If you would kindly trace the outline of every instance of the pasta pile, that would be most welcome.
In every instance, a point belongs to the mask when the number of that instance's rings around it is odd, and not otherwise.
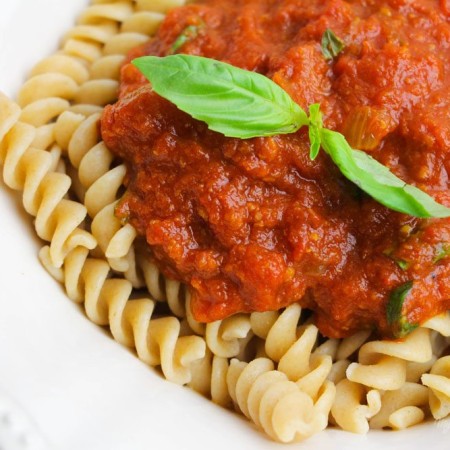
[[[344,340],[324,339],[296,303],[279,312],[241,314],[210,324],[198,324],[190,314],[188,291],[180,283],[163,277],[156,266],[146,258],[133,227],[120,222],[113,214],[120,195],[126,169],[117,162],[101,140],[98,126],[103,106],[116,100],[120,65],[129,50],[146,41],[155,31],[168,9],[184,4],[183,0],[93,0],[64,38],[60,51],[37,64],[18,95],[17,104],[0,93],[0,157],[5,183],[11,188],[22,192],[24,209],[34,217],[37,236],[49,244],[40,249],[40,259],[52,276],[64,284],[67,294],[73,301],[84,304],[87,316],[98,325],[109,326],[112,336],[121,344],[135,349],[139,358],[151,366],[160,368],[167,380],[190,387],[220,405],[240,412],[276,441],[289,442],[302,440],[324,429],[330,424],[355,433],[365,433],[370,428],[403,429],[420,422],[430,415],[438,420],[450,415],[450,356],[442,356],[450,344],[450,314],[434,317],[402,341],[370,341],[370,333],[364,331]]]

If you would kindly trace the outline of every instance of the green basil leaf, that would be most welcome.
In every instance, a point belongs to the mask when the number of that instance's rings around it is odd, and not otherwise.
[[[174,42],[169,51],[169,54],[173,54],[177,52],[181,48],[189,41],[196,38],[198,35],[200,30],[205,27],[204,21],[198,25],[191,25],[187,26]]]
[[[388,324],[392,327],[393,335],[396,337],[400,338],[405,336],[418,327],[418,324],[413,324],[407,321],[407,319],[403,316],[402,311],[404,303],[413,286],[413,281],[409,281],[404,284],[396,288],[391,292],[386,309],[386,316]]]
[[[324,149],[347,178],[380,203],[395,211],[422,218],[435,217],[439,218],[450,217],[450,209],[438,203],[430,196],[416,187],[407,184],[397,177],[386,167],[364,152],[352,149],[342,134],[323,128],[321,132],[321,142]]]
[[[331,29],[327,29],[324,33],[322,37],[321,44],[322,52],[326,60],[330,60],[337,56],[345,47],[345,45],[342,40],[341,40],[335,35]]]
[[[309,126],[310,152],[310,157],[313,161],[317,156],[320,150],[321,143],[320,130],[323,126],[322,115],[320,111],[320,104],[315,103],[309,107],[310,121]]]
[[[268,136],[295,132],[301,127],[309,123],[307,115],[289,96],[282,88],[265,76],[207,58],[189,55],[178,54],[162,58],[151,56],[147,56],[135,59],[133,63],[152,84],[154,91],[196,119],[206,122],[209,128],[226,136],[245,139],[255,137]]]

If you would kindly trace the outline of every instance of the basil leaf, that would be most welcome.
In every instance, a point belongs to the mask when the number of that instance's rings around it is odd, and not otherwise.
[[[335,35],[331,29],[327,29],[324,33],[322,37],[321,44],[322,52],[326,60],[330,60],[337,56],[345,47],[345,45],[342,40],[341,40]]]
[[[204,21],[198,25],[191,25],[187,26],[174,42],[169,51],[169,54],[173,54],[177,52],[180,48],[184,46],[185,43],[197,37],[199,33],[199,30],[205,26]]]
[[[228,64],[202,57],[178,54],[162,58],[151,56],[137,58],[132,62],[152,84],[154,91],[196,119],[206,122],[209,128],[226,136],[244,139],[248,138],[290,133],[309,123],[307,115],[289,96],[282,88],[263,75],[237,68]]]
[[[309,107],[310,118],[309,127],[310,151],[310,159],[313,160],[316,158],[320,150],[321,143],[320,130],[323,126],[322,115],[320,111],[320,104],[314,104]]]
[[[395,211],[422,218],[438,217],[436,218],[450,217],[450,209],[438,203],[430,196],[416,187],[407,184],[397,177],[386,167],[364,152],[352,149],[342,134],[326,129],[321,129],[321,141],[323,149],[327,152],[346,178],[353,182],[364,191],[380,203]]]
[[[404,337],[416,328],[418,327],[418,324],[409,323],[406,318],[402,315],[402,311],[404,303],[413,286],[413,281],[409,281],[404,284],[394,289],[391,293],[386,309],[386,316],[388,324],[392,327],[393,335],[398,338]]]

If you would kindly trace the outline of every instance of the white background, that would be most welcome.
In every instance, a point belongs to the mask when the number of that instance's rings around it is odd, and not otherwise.
[[[291,447],[282,446],[269,441],[239,416],[223,410],[189,390],[164,381],[157,373],[140,362],[133,353],[113,341],[108,332],[90,323],[81,308],[66,298],[62,289],[39,264],[37,254],[41,244],[34,236],[31,220],[22,210],[20,196],[0,183],[0,287],[0,449],[5,450],[26,449],[97,450],[185,449],[274,449],[278,448],[307,449],[415,449],[428,447],[434,450],[450,449],[450,422],[431,423],[403,432],[372,432],[366,437],[333,430]],[[0,0],[0,89],[11,96],[15,95],[27,72],[41,58],[56,50],[58,41],[87,2],[82,0]]]

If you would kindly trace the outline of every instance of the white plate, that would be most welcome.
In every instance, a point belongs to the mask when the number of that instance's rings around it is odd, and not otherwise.
[[[41,244],[35,236],[30,217],[23,213],[19,196],[0,183],[1,234],[0,239],[0,449],[5,450],[21,449],[102,450],[178,449],[271,449],[288,447],[272,443],[237,415],[221,409],[194,393],[165,381],[154,371],[143,364],[129,351],[113,341],[107,332],[89,322],[82,309],[67,299],[62,289],[38,263],[37,253]],[[61,37],[88,1],[84,0],[2,0],[0,8],[0,89],[11,96],[15,95],[27,72],[38,61],[55,50]],[[365,437],[334,430],[326,432],[292,448],[301,449],[387,449],[408,450],[427,447],[436,450],[450,448],[450,424],[449,420],[438,423],[428,423],[403,432],[372,432]]]

